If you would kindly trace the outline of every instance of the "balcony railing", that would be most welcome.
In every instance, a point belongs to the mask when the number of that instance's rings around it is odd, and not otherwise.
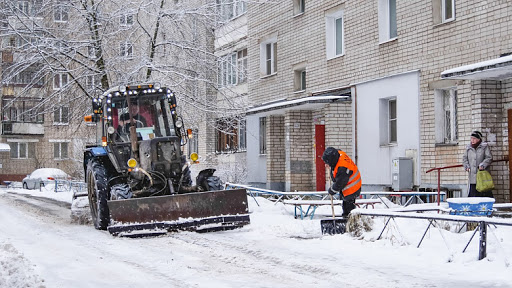
[[[4,135],[44,135],[44,127],[42,123],[17,122],[3,121],[1,126],[2,128],[1,134]]]

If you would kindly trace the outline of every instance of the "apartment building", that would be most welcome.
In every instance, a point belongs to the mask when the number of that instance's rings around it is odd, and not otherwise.
[[[2,68],[2,132],[0,138],[0,180],[20,180],[36,168],[45,167],[60,168],[78,179],[83,179],[83,150],[86,144],[97,142],[101,127],[84,123],[83,116],[91,113],[91,98],[100,94],[111,86],[158,82],[172,89],[179,97],[179,110],[189,128],[194,128],[197,136],[197,131],[211,131],[205,139],[192,138],[186,147],[192,150],[201,145],[202,150],[214,145],[214,126],[205,124],[209,114],[215,113],[217,60],[213,55],[213,29],[215,21],[215,1],[173,1],[163,6],[148,2],[107,1],[89,9],[75,2],[45,2],[38,0],[17,0],[3,2],[0,6]],[[157,17],[164,14],[168,17]]]
[[[54,30],[69,30],[70,11],[61,5],[45,6],[42,1],[33,0],[31,1],[12,1],[2,3],[1,8],[2,19],[1,24],[1,67],[0,74],[2,79],[1,92],[1,125],[0,141],[4,152],[0,152],[0,181],[19,181],[35,169],[45,167],[60,168],[73,177],[79,177],[83,174],[79,164],[83,158],[82,149],[87,142],[92,142],[94,138],[94,129],[83,124],[82,118],[85,113],[84,100],[68,86],[71,82],[70,75],[56,68],[51,71],[43,67],[43,59],[38,57],[38,52],[44,51],[39,47],[45,47],[44,53],[53,54],[46,57],[49,59],[67,49],[59,37],[59,33],[55,32],[50,37],[44,34]]]
[[[508,1],[467,1],[445,0],[407,1],[400,0],[326,1],[293,0],[268,3],[263,5],[249,4],[247,13],[249,69],[248,97],[253,106],[247,110],[247,143],[248,183],[272,189],[292,191],[324,190],[329,180],[320,157],[326,146],[341,148],[355,160],[362,174],[363,190],[391,189],[399,171],[396,162],[405,159],[412,162],[411,189],[437,189],[437,171],[425,173],[431,169],[459,165],[472,130],[480,130],[489,144],[495,161],[491,169],[496,187],[494,194],[498,202],[510,202],[509,135],[509,121],[512,96],[512,55],[512,37],[509,31],[512,21],[512,7]],[[467,173],[460,166],[441,170],[441,187],[456,196],[467,196]]]

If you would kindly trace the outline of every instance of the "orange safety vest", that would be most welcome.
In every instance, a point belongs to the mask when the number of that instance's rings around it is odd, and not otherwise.
[[[350,158],[344,151],[338,150],[340,156],[337,164],[333,172],[333,180],[335,179],[339,167],[344,167],[353,172],[348,181],[347,185],[343,188],[342,192],[345,197],[354,193],[361,189],[361,177],[358,169],[354,162]]]

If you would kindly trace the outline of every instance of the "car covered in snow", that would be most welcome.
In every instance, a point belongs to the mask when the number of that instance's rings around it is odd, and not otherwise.
[[[41,168],[35,170],[30,174],[22,180],[22,185],[24,189],[39,189],[40,187],[50,183],[57,179],[61,179],[65,180],[71,178],[68,174],[62,170],[57,168]]]

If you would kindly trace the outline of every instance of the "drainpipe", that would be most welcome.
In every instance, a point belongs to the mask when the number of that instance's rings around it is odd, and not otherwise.
[[[353,85],[355,86],[352,86],[354,90],[353,100],[354,102],[354,157],[355,163],[357,166],[358,162],[358,158],[357,141],[357,98],[357,86]]]

